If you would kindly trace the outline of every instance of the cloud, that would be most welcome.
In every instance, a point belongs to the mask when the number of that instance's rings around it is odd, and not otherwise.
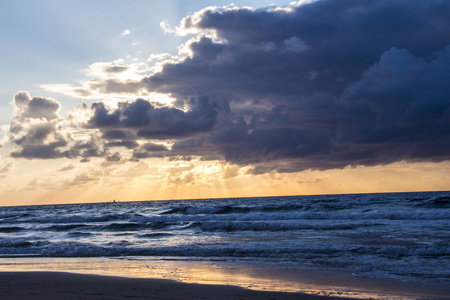
[[[43,84],[39,86],[46,90],[71,96],[72,97],[92,100],[96,99],[104,101],[115,102],[118,100],[126,101],[127,100],[133,100],[140,96],[153,95],[142,88],[140,81],[144,75],[149,73],[149,71],[159,69],[166,59],[170,62],[170,57],[161,54],[160,58],[165,57],[165,59],[152,62],[154,66],[149,63],[151,60],[141,62],[134,59],[117,59],[113,61],[105,62],[95,62],[91,64],[85,69],[83,69],[86,78],[77,81],[77,84],[69,84],[65,83],[59,84]]]
[[[428,61],[416,57],[407,50],[394,48],[387,51],[382,55],[380,61],[367,70],[359,81],[349,86],[343,98],[347,102],[368,107],[372,114],[360,126],[353,139],[362,145],[384,146],[386,150],[379,149],[381,153],[389,154],[391,158],[402,159],[426,159],[437,161],[449,159],[450,137],[450,45],[443,50],[436,53],[433,58]]]
[[[265,112],[254,112],[251,120],[247,121],[242,117],[238,117],[230,122],[220,124],[214,134],[202,139],[177,141],[172,148],[180,153],[191,153],[204,150],[207,155],[211,148],[218,150],[228,162],[240,164],[255,164],[260,165],[250,172],[261,174],[275,169],[280,172],[293,172],[306,169],[325,169],[340,168],[350,165],[370,165],[385,164],[400,160],[415,161],[441,161],[450,159],[450,79],[450,46],[439,52],[429,61],[418,58],[407,51],[393,48],[382,54],[380,60],[363,73],[361,80],[354,82],[338,97],[329,94],[312,96],[304,101],[294,101],[273,107]]]
[[[228,179],[233,178],[238,176],[239,172],[239,167],[235,165],[230,165],[223,168],[223,179]]]
[[[60,106],[59,102],[53,98],[37,97],[32,98],[28,92],[22,91],[14,95],[12,104],[14,107],[14,117],[10,125],[10,141],[14,143],[18,147],[11,152],[11,156],[17,158],[32,158],[49,159],[65,157],[72,157],[70,151],[61,149],[68,145],[68,140],[69,136],[64,134],[63,129],[57,124],[60,120],[58,113]]]
[[[162,59],[158,69],[144,76],[127,77],[129,65],[119,63],[93,63],[89,69],[93,78],[80,89],[87,95],[117,95],[135,95],[136,100],[118,101],[117,106],[102,100],[92,105],[90,118],[83,125],[86,130],[97,131],[101,134],[88,142],[76,142],[67,154],[60,149],[63,136],[57,126],[43,125],[23,125],[25,119],[39,119],[54,125],[60,105],[49,98],[30,98],[29,94],[19,92],[14,99],[15,119],[11,126],[16,144],[39,157],[36,146],[45,147],[50,156],[93,157],[108,157],[113,160],[118,158],[107,150],[116,146],[128,149],[133,160],[155,157],[179,158],[220,159],[237,166],[252,165],[247,171],[252,174],[272,172],[294,172],[307,169],[329,169],[360,165],[370,166],[398,161],[441,161],[450,159],[450,17],[450,3],[441,0],[357,1],[318,0],[296,3],[284,8],[271,7],[263,9],[242,8],[231,6],[221,8],[209,7],[188,16],[175,29],[164,22],[160,24],[167,33],[196,36],[180,47],[179,59]],[[141,96],[150,93],[170,95],[174,102],[157,104]],[[236,176],[235,169],[229,169],[226,176]],[[192,182],[192,178],[186,175],[184,182]]]
[[[118,141],[108,142],[105,144],[105,147],[124,147],[129,149],[133,149],[138,147],[139,145],[136,141],[130,140],[120,140],[123,137],[125,137],[125,135],[121,135],[116,136],[116,139],[119,139]],[[111,135],[107,135],[109,136],[106,136],[107,139],[111,139]],[[113,131],[111,131],[107,131],[106,133],[109,133]],[[105,138],[105,133],[103,134],[103,138]],[[117,131],[118,133],[123,132],[121,131]]]
[[[133,102],[127,102],[119,103],[119,107],[115,109],[109,109],[102,103],[94,103],[92,106],[93,115],[86,125],[90,128],[98,128],[102,130],[104,138],[122,140],[127,139],[162,139],[179,138],[191,136],[201,133],[210,131],[215,125],[218,107],[206,97],[191,97],[186,101],[187,111],[178,108],[165,106],[161,107],[156,107],[146,100],[142,99],[138,99]]]
[[[160,22],[160,26],[162,30],[166,33],[175,33],[176,31],[176,29],[171,26],[168,21],[169,20],[164,20]]]
[[[139,159],[153,157],[164,157],[166,153],[167,153],[169,149],[165,146],[160,144],[155,144],[150,142],[144,144],[138,149],[134,150],[133,155],[133,159]]]
[[[284,43],[285,51],[292,52],[302,52],[308,50],[309,46],[305,44],[306,43],[299,38],[294,36],[284,41]]]
[[[95,133],[91,133],[89,140],[80,139],[76,141],[70,132],[73,128],[68,128],[64,118],[59,117],[57,114],[60,108],[60,104],[56,99],[41,97],[31,97],[29,93],[21,91],[14,96],[12,103],[15,109],[14,112],[15,117],[11,121],[9,133],[9,140],[17,147],[9,154],[14,158],[39,159],[80,158],[84,161],[88,161],[90,157],[102,157],[108,154],[106,150],[104,150],[103,143]]]
[[[125,64],[124,61],[120,61],[110,62],[98,62],[91,64],[87,70],[86,69],[87,74],[94,77],[98,77],[102,78],[107,77],[115,77],[125,72],[130,70],[133,66]]]
[[[9,172],[12,168],[14,164],[12,163],[14,162],[2,162],[0,159],[0,174],[3,174]]]
[[[240,9],[221,9],[209,8],[185,18],[180,26],[187,31],[195,29],[196,32],[205,33],[212,31],[220,39],[220,43],[211,38],[205,37],[189,44],[193,57],[178,64],[165,66],[163,71],[144,80],[150,90],[175,93],[177,98],[186,97],[193,93],[204,93],[228,96],[239,95],[260,97],[272,93],[283,95],[306,95],[320,91],[342,92],[349,84],[358,79],[362,72],[378,60],[381,54],[393,47],[406,48],[414,54],[423,57],[444,48],[448,43],[446,12],[440,6],[448,6],[440,1],[431,1],[424,3],[417,0],[413,6],[410,1],[374,1],[362,4],[358,1],[347,1],[337,2],[326,0],[293,7],[291,12],[280,11]],[[312,70],[318,73],[314,81],[306,80]],[[271,45],[278,51],[263,51],[263,45]]]
[[[14,140],[15,144],[21,146],[12,152],[11,151],[11,156],[17,158],[26,158],[31,159],[33,158],[46,159],[63,158],[61,157],[72,158],[71,152],[62,150],[60,149],[68,145],[67,141],[56,129],[53,124],[46,124],[44,125],[38,125],[30,127],[28,132],[26,135],[19,139]]]
[[[152,91],[171,94],[178,99],[185,99],[194,94],[204,95],[216,101],[222,108],[215,130],[209,135],[176,141],[172,148],[172,153],[207,155],[218,153],[228,162],[240,164],[259,164],[258,170],[290,172],[311,168],[318,169],[340,168],[349,165],[373,165],[402,160],[425,160],[438,161],[450,159],[449,106],[449,53],[450,37],[447,33],[450,28],[449,4],[442,1],[396,1],[331,1],[326,0],[291,6],[288,10],[235,8],[207,8],[186,18],[181,22],[179,30],[204,35],[187,43],[192,55],[180,63],[165,65],[161,71],[142,80],[142,84]]]
[[[103,175],[98,172],[89,171],[89,172],[77,174],[72,180],[66,182],[63,186],[64,188],[77,186],[88,185],[99,180],[102,176]]]
[[[14,95],[13,104],[15,108],[15,116],[20,119],[29,118],[41,119],[42,118],[49,120],[58,119],[58,113],[60,109],[60,105],[58,101],[52,98],[39,97],[35,97],[31,98],[30,94],[25,91],[21,91]]]
[[[90,158],[95,157],[104,157],[108,155],[107,151],[103,148],[103,142],[98,135],[92,133],[89,140],[85,141],[76,141],[74,145],[71,148],[71,152],[74,157],[80,157],[82,158],[81,162],[88,162]]]
[[[73,164],[70,164],[66,165],[63,167],[57,170],[57,171],[62,172],[69,171],[75,169],[75,165]]]
[[[154,168],[150,168],[148,164],[142,161],[138,163],[137,163],[122,171],[117,173],[116,176],[119,177],[132,177],[132,178],[144,176],[149,175],[157,175],[157,170]]]
[[[127,29],[122,32],[122,36],[125,36],[130,34],[131,33],[130,30]]]
[[[121,161],[121,157],[120,153],[116,152],[115,153],[106,157],[106,161],[109,163],[117,163]]]

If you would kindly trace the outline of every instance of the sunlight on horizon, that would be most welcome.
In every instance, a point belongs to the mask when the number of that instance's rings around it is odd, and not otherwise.
[[[47,168],[47,175],[41,171],[41,178],[52,178],[47,188],[37,182],[33,182],[31,173],[28,182],[24,176],[21,183],[10,178],[9,183],[1,187],[1,206],[109,202],[115,199],[123,202],[215,198],[228,198],[307,195],[361,193],[430,191],[447,190],[450,177],[447,171],[450,166],[450,162],[437,164],[419,163],[414,164],[401,162],[383,166],[349,168],[324,171],[307,170],[302,172],[281,174],[275,172],[256,176],[247,174],[248,168],[244,167],[232,177],[224,179],[227,165],[223,165],[218,162],[196,162],[200,165],[185,168],[193,163],[188,161],[184,166],[179,163],[160,162],[159,172],[154,168],[153,175],[149,175],[146,167],[131,177],[106,176],[79,178],[79,182],[70,182],[62,177],[52,177],[53,169]],[[167,170],[172,170],[173,174],[167,177]],[[7,196],[13,194],[13,199]],[[106,175],[112,171],[106,171]]]

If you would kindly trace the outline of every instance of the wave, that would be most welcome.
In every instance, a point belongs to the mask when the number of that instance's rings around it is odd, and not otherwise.
[[[136,237],[141,238],[145,238],[143,239],[151,238],[149,239],[157,238],[161,238],[166,237],[175,236],[175,234],[164,232],[155,232],[157,233],[153,233],[141,234]]]
[[[43,246],[49,245],[51,243],[47,241],[36,240],[38,241],[29,240],[24,238],[11,238],[9,239],[0,239],[0,252],[3,250],[7,249],[28,248],[38,249]]]
[[[16,226],[12,226],[10,227],[0,227],[0,233],[9,233],[18,232],[24,230],[25,230],[25,228]]]
[[[192,222],[176,222],[155,220],[151,220],[145,219],[145,221],[139,222],[103,222],[105,223],[100,222],[86,225],[82,223],[68,224],[59,224],[38,228],[33,229],[38,232],[41,230],[45,231],[66,232],[71,232],[76,230],[80,231],[99,232],[109,232],[132,231],[147,230],[145,229],[157,230],[166,228],[172,226],[184,226]],[[17,227],[0,227],[0,232],[12,232],[15,230],[22,230],[25,228]]]
[[[8,213],[0,213],[0,222],[4,220],[10,219],[14,219],[25,218],[33,215],[29,213],[19,213],[11,212],[13,213],[6,212]]]
[[[63,216],[59,217],[54,217],[55,213],[47,213],[40,216],[33,216],[32,218],[18,219],[20,218],[15,219],[12,223],[18,223],[16,222],[27,224],[75,224],[79,223],[83,224],[94,223],[102,223],[117,220],[125,217],[117,214],[109,214],[96,216],[82,215]],[[1,223],[7,224],[10,220],[3,220]]]
[[[450,196],[442,196],[440,197],[434,197],[425,200],[420,203],[415,204],[416,207],[435,208],[439,208],[437,209],[444,208],[449,208],[450,206]]]
[[[92,234],[94,233],[86,232],[77,231],[73,232],[69,232],[68,234],[69,236],[78,237],[86,237],[94,235]]]
[[[263,222],[260,221],[256,222],[248,222],[244,221],[234,222],[233,221],[227,222],[208,221],[206,222],[193,222],[188,226],[182,229],[200,229],[205,232],[228,232],[251,231],[256,231],[261,232],[268,231],[272,232],[279,231],[319,230],[350,230],[365,226],[379,226],[382,224],[364,223],[329,224],[309,224],[294,222],[269,222],[271,221]]]
[[[224,215],[216,214],[218,215],[192,215],[180,216],[156,217],[161,220],[188,221],[197,221],[220,220],[250,221],[267,220],[321,220],[403,220],[438,220],[443,219],[448,220],[450,217],[450,211],[444,210],[440,211],[429,211],[383,212],[372,211],[349,213],[309,212],[272,213],[260,213],[256,212],[251,214],[239,215],[234,214]],[[149,218],[149,220],[156,220],[153,218]]]
[[[215,215],[238,214],[272,213],[281,212],[290,213],[294,212],[311,211],[311,210],[318,211],[335,211],[349,208],[349,206],[341,203],[337,204],[329,204],[327,200],[327,203],[298,205],[288,204],[290,205],[252,206],[234,206],[230,205],[222,206],[178,206],[161,212],[161,215]]]
[[[421,247],[417,247],[393,246],[389,246],[387,247],[383,247],[375,252],[379,254],[397,258],[399,257],[408,256],[434,257],[441,257],[450,256],[450,246]]]
[[[142,223],[112,223],[101,228],[108,231],[136,231],[142,229],[143,225]]]
[[[46,226],[49,221],[33,225],[32,230],[38,236],[40,232],[72,232],[76,231],[87,232],[117,232],[149,230],[155,231],[162,230],[170,231],[189,230],[198,230],[206,232],[266,231],[331,230],[348,230],[357,229],[361,227],[400,226],[412,221],[420,221],[422,225],[431,228],[438,226],[450,226],[450,211],[425,212],[410,212],[390,213],[368,212],[363,214],[349,213],[342,213],[336,214],[307,212],[285,213],[274,213],[268,214],[262,213],[244,214],[188,215],[137,216],[123,220],[119,220],[103,222],[83,223],[83,220],[92,218],[59,218],[57,222],[71,221],[76,223],[56,223]],[[0,233],[11,233],[31,230],[29,225],[23,226],[0,226]]]
[[[313,223],[303,220],[298,219],[288,220],[261,220],[257,219],[241,220],[219,220],[210,217],[199,220],[188,220],[184,219],[159,221],[121,222],[93,225],[71,224],[55,225],[42,228],[43,231],[50,232],[66,232],[70,233],[77,232],[101,232],[105,233],[134,232],[146,231],[150,230],[156,232],[160,230],[175,232],[190,230],[195,230],[203,232],[228,232],[251,231],[278,231],[321,230],[350,230],[365,227],[384,226],[385,224],[378,222],[356,220],[352,222],[327,222]],[[19,227],[2,227],[0,232],[17,232],[25,229]],[[37,237],[39,235],[39,230],[35,229]]]
[[[415,259],[433,259],[437,257],[444,258],[450,256],[450,246],[431,246],[427,247],[421,246],[383,246],[377,247],[373,246],[349,245],[334,246],[324,245],[320,247],[303,246],[297,245],[296,247],[275,245],[271,242],[263,242],[251,244],[245,244],[238,242],[224,244],[218,243],[190,244],[170,246],[137,247],[126,241],[122,241],[115,243],[108,243],[104,245],[70,241],[63,242],[31,241],[24,239],[3,240],[0,249],[0,257],[11,255],[54,257],[90,257],[113,256],[119,257],[136,256],[193,257],[230,257],[252,259],[268,258],[279,259],[305,259],[318,261],[322,260],[334,262],[343,261],[347,258],[351,260],[372,257],[388,257],[392,259],[397,259],[408,257]],[[167,233],[142,235],[141,238],[158,238],[167,236]],[[360,256],[355,256],[356,252]]]
[[[59,225],[54,225],[42,228],[44,229],[42,230],[49,231],[69,231],[75,229],[91,229],[91,227],[87,225],[81,224],[66,224],[62,225],[58,224]]]

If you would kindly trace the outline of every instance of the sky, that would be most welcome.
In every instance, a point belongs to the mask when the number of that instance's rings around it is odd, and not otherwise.
[[[387,0],[365,1],[348,0],[288,1],[222,1],[0,0],[0,206],[98,202],[116,200],[125,201],[352,193],[449,190],[450,184],[450,2],[443,0]]]

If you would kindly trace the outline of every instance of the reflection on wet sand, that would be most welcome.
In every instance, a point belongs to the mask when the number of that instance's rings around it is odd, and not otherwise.
[[[348,273],[324,270],[294,268],[291,264],[282,265],[258,264],[254,262],[238,263],[167,260],[148,259],[139,257],[134,259],[106,258],[1,258],[0,263],[2,271],[56,271],[140,278],[158,278],[174,280],[187,283],[191,283],[238,286],[254,290],[295,292],[322,295],[354,298],[391,299],[415,299],[421,296],[427,296],[444,297],[450,293],[450,289],[442,286],[435,286],[428,284],[389,281],[355,277]]]

